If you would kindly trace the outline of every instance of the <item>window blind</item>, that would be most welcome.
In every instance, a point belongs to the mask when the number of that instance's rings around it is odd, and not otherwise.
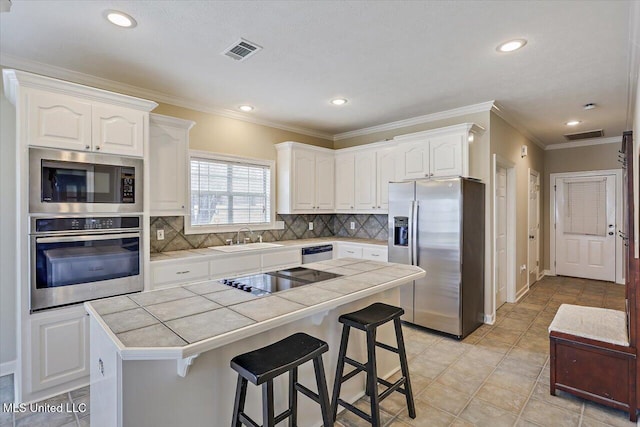
[[[588,180],[578,180],[565,182],[565,205],[564,232],[568,234],[577,234],[605,236],[606,232],[606,179],[599,178]]]
[[[204,158],[191,158],[190,163],[191,187],[191,226],[204,225],[257,224],[270,222],[270,208],[271,172],[269,166],[232,161],[219,160]]]

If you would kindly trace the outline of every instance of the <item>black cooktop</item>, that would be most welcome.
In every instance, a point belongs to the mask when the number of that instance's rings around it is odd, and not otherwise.
[[[280,291],[336,278],[342,276],[337,274],[300,267],[267,273],[222,280],[221,283],[256,295],[261,295]]]

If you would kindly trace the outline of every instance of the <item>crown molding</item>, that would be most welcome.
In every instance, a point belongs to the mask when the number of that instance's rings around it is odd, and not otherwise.
[[[583,141],[573,141],[564,143],[554,144],[547,145],[544,149],[545,151],[552,150],[573,148],[590,146],[608,144],[617,143],[621,143],[622,139],[622,136],[615,137],[599,138],[594,138]]]
[[[506,112],[506,111],[498,102],[494,102],[491,111],[507,122],[533,143],[540,148],[544,150],[546,146],[539,139],[534,136],[512,115]]]
[[[162,125],[166,125],[185,129],[186,130],[190,130],[196,123],[195,121],[187,120],[159,114],[155,113],[150,113],[149,118],[150,122]]]
[[[495,101],[490,101],[430,114],[415,117],[374,126],[346,132],[334,135],[332,140],[337,141],[358,136],[366,135],[378,132],[393,130],[410,126],[427,123],[450,118],[457,117],[468,114],[491,111]]]
[[[161,92],[147,89],[63,68],[6,54],[0,52],[0,66],[7,68],[13,68],[89,86],[120,93],[126,93],[131,95],[181,107],[191,109],[224,117],[283,130],[332,141],[334,135],[300,127],[292,126],[248,116],[242,113],[226,109],[215,108],[209,105],[178,97]]]

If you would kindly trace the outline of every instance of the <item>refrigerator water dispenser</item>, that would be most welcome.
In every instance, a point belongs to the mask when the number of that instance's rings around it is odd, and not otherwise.
[[[394,246],[408,246],[409,225],[408,217],[394,217]]]

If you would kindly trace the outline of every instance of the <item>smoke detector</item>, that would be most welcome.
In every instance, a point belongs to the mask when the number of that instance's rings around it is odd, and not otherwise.
[[[222,54],[231,58],[238,61],[242,61],[253,55],[263,48],[262,47],[254,43],[244,39],[240,38],[238,41],[223,51]]]
[[[591,110],[596,108],[596,104],[594,103],[588,103],[583,106],[584,111],[585,110]]]

